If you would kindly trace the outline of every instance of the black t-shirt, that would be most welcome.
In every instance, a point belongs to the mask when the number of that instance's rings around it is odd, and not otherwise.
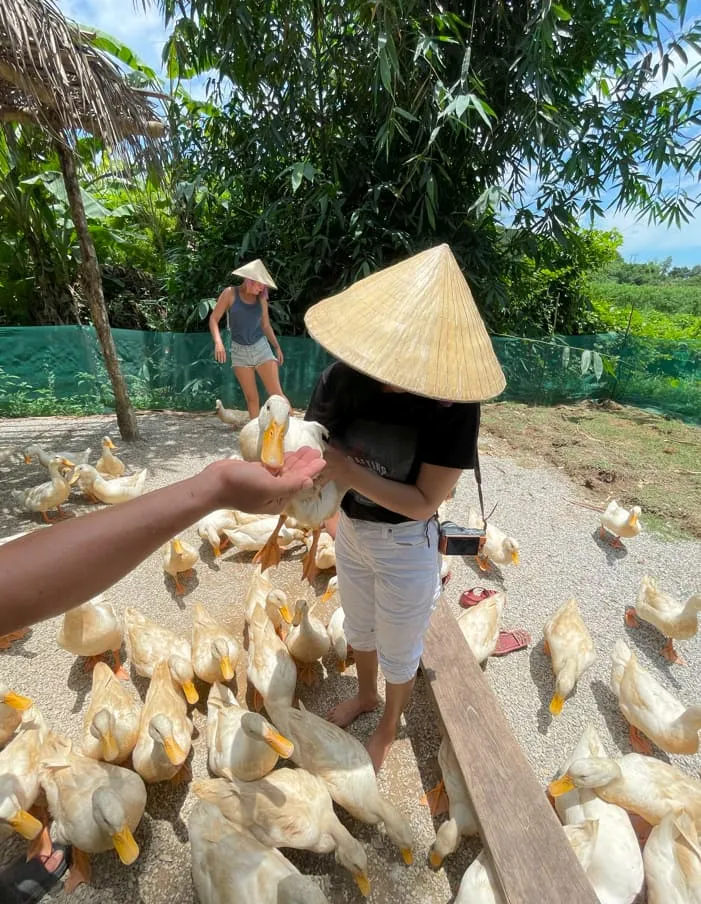
[[[306,414],[306,419],[320,422],[329,430],[330,438],[337,441],[356,462],[386,478],[408,484],[415,484],[423,463],[450,468],[471,469],[474,465],[480,418],[479,403],[446,403],[410,394],[383,391],[382,385],[338,361],[324,371],[318,381]],[[361,520],[388,523],[400,523],[411,519],[378,505],[352,489],[344,497],[341,508],[350,517]]]

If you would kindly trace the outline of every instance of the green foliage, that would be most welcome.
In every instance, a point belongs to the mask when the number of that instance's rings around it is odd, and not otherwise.
[[[55,386],[55,375],[47,368],[44,374],[46,385],[38,388],[16,376],[8,373],[0,366],[0,416],[7,417],[53,416],[60,415],[80,415],[100,413],[104,412],[104,406],[84,397],[65,398],[57,396]]]
[[[701,317],[690,314],[670,314],[643,307],[633,309],[631,315],[631,305],[623,306],[617,302],[608,301],[606,295],[594,301],[593,309],[603,329],[614,332],[626,332],[629,328],[632,335],[653,338],[681,341],[689,339],[701,339]]]

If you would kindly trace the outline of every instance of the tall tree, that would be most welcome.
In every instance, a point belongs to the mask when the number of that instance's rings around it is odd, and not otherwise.
[[[119,70],[87,41],[90,36],[65,19],[51,0],[4,0],[0,7],[0,121],[39,124],[52,135],[66,186],[66,191],[82,253],[82,277],[88,302],[114,392],[119,430],[124,440],[133,440],[139,437],[136,419],[121,372],[110,327],[93,240],[89,232],[77,174],[72,138],[78,130],[99,136],[108,146],[127,154],[141,154],[146,147],[157,148],[152,140],[164,134],[163,125],[156,119],[145,95],[133,89]]]
[[[215,69],[220,78],[211,97],[223,102],[223,112],[190,109],[180,136],[184,178],[195,184],[182,206],[191,213],[227,193],[228,215],[217,224],[241,254],[263,251],[295,274],[293,302],[302,305],[311,294],[358,277],[402,253],[442,240],[452,243],[481,295],[494,309],[509,303],[502,281],[494,279],[534,245],[534,232],[566,244],[577,221],[602,212],[606,202],[676,225],[690,218],[701,200],[696,176],[701,160],[701,109],[698,71],[688,67],[701,51],[701,20],[685,23],[685,3],[668,0],[528,0],[512,3],[472,0],[444,5],[431,0],[236,0],[159,0],[173,33],[164,53],[172,75]],[[194,216],[185,223],[195,244],[200,241]],[[203,189],[217,185],[209,201]]]

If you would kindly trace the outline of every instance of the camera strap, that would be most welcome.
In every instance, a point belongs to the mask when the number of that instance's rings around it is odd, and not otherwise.
[[[475,478],[477,485],[480,509],[482,519],[486,529],[486,519],[483,495],[481,473],[478,449],[475,445],[474,469],[473,469]]]

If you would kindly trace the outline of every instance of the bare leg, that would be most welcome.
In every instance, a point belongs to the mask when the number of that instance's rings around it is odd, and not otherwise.
[[[269,396],[276,395],[283,397],[287,401],[286,397],[281,387],[279,376],[279,366],[276,360],[268,360],[257,366],[256,370],[263,382],[265,389]]]
[[[409,701],[415,682],[415,677],[402,684],[386,684],[386,700],[384,712],[379,724],[369,739],[366,746],[376,772],[380,769],[396,737],[400,722],[401,716]]]
[[[377,691],[377,679],[378,663],[376,651],[362,651],[354,650],[358,680],[358,694],[342,702],[329,712],[326,717],[329,721],[342,727],[349,725],[361,714],[376,709],[379,704],[379,699]]]
[[[244,394],[245,399],[249,415],[251,419],[256,418],[260,410],[260,405],[257,386],[256,382],[255,369],[251,367],[234,367],[234,372]]]

